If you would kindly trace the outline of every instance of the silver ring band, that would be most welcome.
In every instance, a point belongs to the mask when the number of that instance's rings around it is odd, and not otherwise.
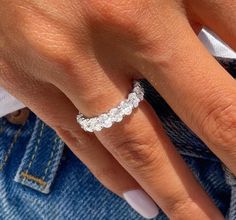
[[[133,88],[131,92],[130,94],[129,92],[128,98],[121,102],[117,107],[113,108],[108,112],[100,115],[96,117],[86,118],[83,114],[79,113],[76,118],[78,123],[80,124],[81,128],[87,132],[91,132],[100,131],[104,128],[110,128],[113,124],[117,122],[121,122],[125,116],[130,115],[134,109],[138,107],[139,103],[144,99],[144,90],[138,81],[135,80],[133,84]]]

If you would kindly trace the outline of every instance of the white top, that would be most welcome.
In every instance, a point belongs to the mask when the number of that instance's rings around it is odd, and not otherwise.
[[[234,51],[221,40],[213,33],[206,29],[203,29],[199,34],[199,38],[213,56],[236,59],[236,52]],[[9,94],[7,91],[0,87],[0,117],[1,117],[12,112],[20,109],[24,107],[26,107],[21,102]]]

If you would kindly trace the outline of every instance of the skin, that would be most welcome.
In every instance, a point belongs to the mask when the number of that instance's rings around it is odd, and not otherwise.
[[[106,187],[120,196],[128,190],[143,188],[170,219],[194,219],[198,220],[223,219],[221,214],[193,176],[165,133],[159,120],[147,102],[143,102],[133,114],[110,128],[92,134],[84,132],[75,121],[78,110],[87,116],[95,116],[105,112],[115,106],[126,97],[131,88],[133,79],[144,78],[148,79],[183,121],[194,131],[234,174],[236,174],[236,85],[234,80],[216,61],[201,44],[196,35],[203,25],[213,30],[233,48],[236,49],[236,2],[229,0],[129,0],[117,1],[95,0],[69,0],[65,1],[45,0],[0,0],[0,84],[27,106],[55,131]]]

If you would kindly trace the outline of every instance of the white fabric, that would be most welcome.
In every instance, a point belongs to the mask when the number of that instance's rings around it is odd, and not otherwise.
[[[218,37],[212,32],[209,31],[211,30],[203,29],[199,34],[199,38],[213,56],[236,59],[236,52],[234,51],[227,45]]]
[[[199,34],[199,38],[207,48],[212,55],[220,57],[236,59],[236,52],[235,52],[228,46],[222,41],[213,33],[206,29],[203,29]],[[1,117],[7,114],[20,109],[24,107],[24,105],[19,101],[12,96],[2,88],[0,86],[0,117]]]
[[[0,86],[0,117],[1,117],[7,114],[20,109],[24,107],[24,105],[14,97],[12,96],[2,88]]]

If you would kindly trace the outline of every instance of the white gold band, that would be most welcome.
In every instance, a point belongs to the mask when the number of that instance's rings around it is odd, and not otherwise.
[[[77,115],[77,121],[80,125],[82,129],[88,132],[91,132],[100,131],[104,128],[109,128],[116,122],[121,122],[125,116],[129,115],[132,113],[133,109],[137,108],[139,104],[144,98],[144,90],[138,81],[134,81],[133,89],[131,93],[129,93],[128,98],[121,102],[117,107],[113,108],[108,112],[100,115],[96,117],[87,118],[82,114],[81,113]]]

